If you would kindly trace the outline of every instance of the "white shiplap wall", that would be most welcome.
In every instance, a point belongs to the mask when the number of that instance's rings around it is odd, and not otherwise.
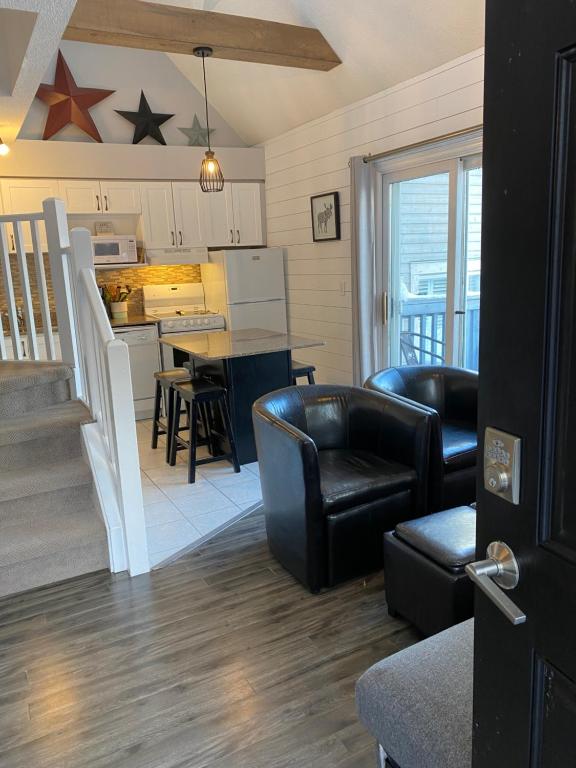
[[[326,347],[298,351],[297,360],[317,365],[317,382],[350,383],[352,379],[352,322],[349,159],[353,156],[390,150],[481,124],[482,117],[484,56],[481,49],[425,74],[297,128],[265,143],[268,245],[285,247],[289,325],[292,333],[326,340]],[[310,195],[339,190],[341,207],[341,241],[313,244],[310,213]]]

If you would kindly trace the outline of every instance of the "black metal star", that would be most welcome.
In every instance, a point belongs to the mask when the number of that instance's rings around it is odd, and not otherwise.
[[[161,144],[166,145],[166,142],[160,130],[160,126],[175,115],[171,114],[153,113],[143,92],[142,90],[138,112],[116,110],[116,112],[134,125],[135,127],[133,139],[133,144],[137,144],[143,140],[146,136],[150,136]]]

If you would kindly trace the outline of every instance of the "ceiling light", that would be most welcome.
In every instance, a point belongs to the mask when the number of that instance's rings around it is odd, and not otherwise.
[[[0,137],[0,156],[6,156],[10,151],[10,150],[9,146],[4,143]]]
[[[201,189],[205,192],[218,192],[223,190],[224,184],[224,178],[219,163],[211,149],[210,138],[210,132],[208,112],[208,106],[205,65],[205,58],[211,56],[213,52],[213,48],[206,46],[193,48],[194,55],[202,58],[205,102],[207,139],[208,143],[208,149],[202,162],[200,172],[200,183]]]

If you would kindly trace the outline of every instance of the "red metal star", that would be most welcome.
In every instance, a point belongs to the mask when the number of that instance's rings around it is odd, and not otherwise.
[[[49,139],[64,127],[72,122],[98,142],[103,141],[88,110],[101,101],[115,92],[111,90],[78,87],[66,62],[60,50],[58,55],[54,85],[40,84],[36,96],[50,107],[43,136],[44,140]]]

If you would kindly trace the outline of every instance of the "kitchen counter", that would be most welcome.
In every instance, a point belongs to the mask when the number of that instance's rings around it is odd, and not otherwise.
[[[288,334],[282,334],[260,329],[248,329],[235,331],[215,331],[206,333],[170,334],[161,338],[159,342],[173,347],[196,358],[209,361],[276,353],[324,345],[323,341],[305,338]]]
[[[150,316],[143,314],[133,314],[129,313],[127,319],[110,319],[111,327],[116,328],[156,324],[158,320]]]
[[[255,461],[257,456],[252,420],[252,405],[260,397],[273,391],[292,385],[292,350],[324,345],[322,341],[254,328],[240,331],[216,331],[204,333],[169,334],[159,339],[160,343],[174,348],[174,366],[180,366],[186,361],[192,359],[196,375],[205,377],[226,389],[239,462],[243,464]],[[229,446],[224,438],[214,436],[218,452],[229,452]],[[224,431],[216,413],[216,432],[223,436]]]

